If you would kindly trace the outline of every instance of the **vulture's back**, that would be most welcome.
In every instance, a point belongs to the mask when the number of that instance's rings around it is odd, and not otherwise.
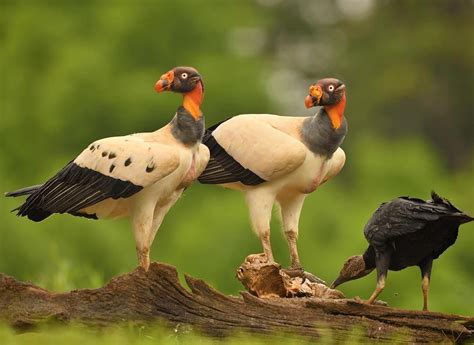
[[[455,207],[447,200],[440,197],[433,192],[432,200],[424,201],[420,199],[405,197],[401,197],[383,204],[378,208],[365,227],[364,232],[367,241],[378,250],[389,248],[394,251],[390,268],[395,270],[417,264],[429,255],[435,259],[456,241],[459,225],[474,220]]]

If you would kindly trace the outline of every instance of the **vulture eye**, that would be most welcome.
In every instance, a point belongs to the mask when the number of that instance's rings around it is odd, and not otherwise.
[[[181,78],[184,79],[186,79],[188,76],[188,74],[184,72],[184,73],[181,74]]]
[[[329,84],[328,89],[330,92],[334,91],[334,85],[330,85]]]

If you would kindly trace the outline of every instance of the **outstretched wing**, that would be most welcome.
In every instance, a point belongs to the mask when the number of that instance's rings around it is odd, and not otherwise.
[[[204,138],[203,142],[210,150],[211,158],[205,170],[199,178],[200,183],[220,184],[234,182],[241,182],[247,185],[256,185],[266,181],[271,181],[291,172],[300,166],[306,158],[307,149],[300,141],[275,127],[266,120],[270,119],[271,115],[241,115],[232,118],[207,131]]]
[[[443,217],[450,216],[458,214],[457,210],[452,209],[443,204],[430,202],[426,202],[420,199],[405,197],[401,197],[383,204],[378,208],[365,227],[364,232],[365,236],[369,243],[375,246],[382,246],[387,242],[401,236],[416,232],[422,229],[431,222],[436,221]]]
[[[108,198],[116,199],[129,197],[166,176],[178,167],[180,160],[179,155],[172,150],[169,146],[153,142],[148,142],[138,136],[130,136],[107,138],[95,142],[83,151],[75,160],[70,163],[27,198],[26,202],[18,208],[18,215],[27,217],[38,222],[53,213],[69,213],[77,215],[80,210],[93,205]]]

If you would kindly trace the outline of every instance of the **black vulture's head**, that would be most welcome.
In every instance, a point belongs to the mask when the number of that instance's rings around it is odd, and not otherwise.
[[[367,269],[365,262],[362,255],[355,255],[357,256],[352,256],[347,259],[342,268],[337,279],[332,283],[331,288],[333,289],[345,282],[363,277],[372,272],[374,268]]]

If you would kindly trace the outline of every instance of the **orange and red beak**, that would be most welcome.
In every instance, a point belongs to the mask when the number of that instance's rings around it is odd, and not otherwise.
[[[309,90],[309,94],[305,99],[305,105],[308,109],[309,108],[319,105],[323,92],[322,91],[322,87],[318,84],[313,84],[315,85],[311,85]]]
[[[161,76],[161,77],[156,83],[154,89],[155,87],[156,92],[160,92],[169,91],[172,85],[174,78],[174,71],[172,70]]]

